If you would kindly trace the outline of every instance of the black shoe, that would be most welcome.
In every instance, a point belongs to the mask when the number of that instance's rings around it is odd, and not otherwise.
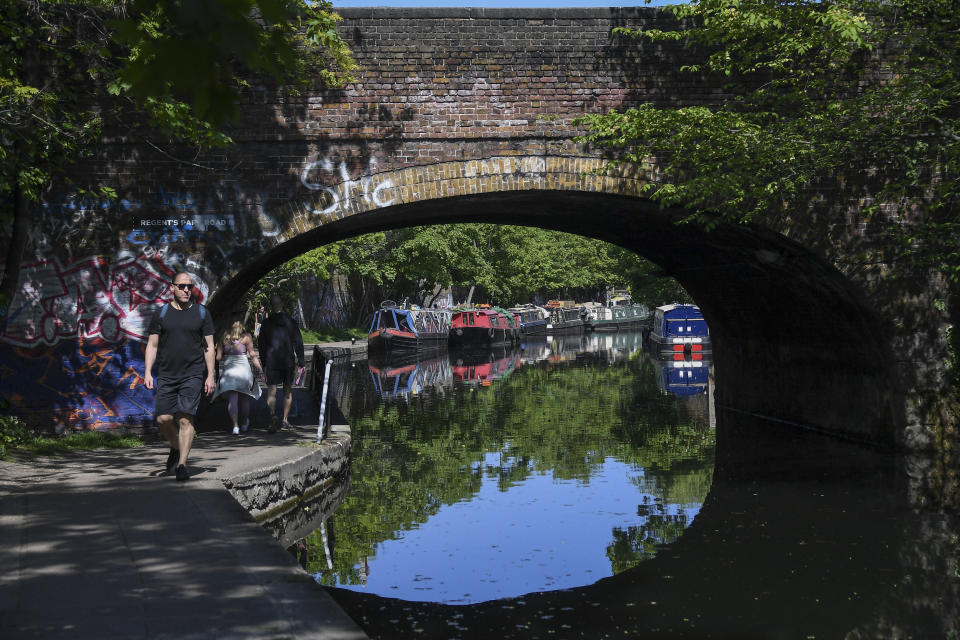
[[[185,481],[189,479],[189,475],[185,465],[180,464],[176,468],[176,481]]]
[[[279,426],[279,418],[276,416],[272,416],[268,429],[268,433],[277,433]]]
[[[171,447],[170,452],[167,459],[166,464],[167,473],[173,473],[178,463],[180,454],[179,450]]]

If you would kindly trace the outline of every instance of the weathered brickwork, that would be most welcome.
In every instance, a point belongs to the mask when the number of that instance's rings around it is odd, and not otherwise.
[[[734,410],[781,419],[870,442],[924,449],[939,438],[929,398],[943,390],[944,323],[931,302],[943,289],[922,274],[910,281],[890,278],[886,266],[871,255],[876,237],[855,216],[863,191],[811,193],[811,210],[801,219],[772,216],[763,227],[704,231],[673,222],[683,211],[662,211],[641,196],[642,185],[660,178],[656,160],[613,176],[593,175],[603,160],[597,151],[575,142],[578,115],[652,102],[661,105],[712,105],[725,97],[724,79],[678,73],[693,56],[680,45],[639,43],[610,33],[618,25],[655,27],[670,19],[654,9],[347,9],[341,29],[360,64],[356,82],[337,91],[316,87],[296,97],[252,80],[229,148],[202,155],[133,138],[114,126],[96,161],[77,168],[77,178],[116,186],[117,201],[92,201],[60,187],[38,210],[14,312],[2,340],[5,366],[18,375],[4,377],[3,400],[19,413],[67,424],[107,427],[151,421],[153,399],[142,385],[142,343],[149,314],[172,295],[166,281],[179,268],[195,274],[216,318],[225,315],[246,288],[270,268],[314,246],[369,231],[421,223],[482,220],[556,228],[616,242],[649,257],[675,276],[703,307],[714,335],[718,402]]]

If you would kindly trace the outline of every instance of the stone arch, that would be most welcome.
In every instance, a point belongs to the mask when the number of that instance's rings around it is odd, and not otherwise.
[[[594,174],[603,162],[597,158],[549,156],[502,156],[405,168],[343,180],[278,208],[276,246],[242,267],[217,289],[210,303],[215,316],[271,268],[311,248],[367,232],[425,224],[457,222],[489,222],[544,227],[616,243],[652,260],[682,284],[702,307],[713,332],[718,404],[727,409],[883,446],[894,446],[902,440],[904,399],[897,393],[895,361],[883,336],[883,323],[856,285],[824,258],[775,230],[760,227],[723,225],[709,232],[693,224],[677,225],[689,211],[662,209],[642,195],[644,183],[657,178],[657,166],[627,167],[611,177]],[[307,165],[300,180],[313,186],[312,168]]]

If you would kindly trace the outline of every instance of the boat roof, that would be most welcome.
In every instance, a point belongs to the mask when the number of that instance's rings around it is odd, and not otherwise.
[[[694,317],[702,317],[702,313],[700,309],[697,305],[685,304],[671,304],[657,307],[656,309],[664,315],[678,315],[685,311],[693,312]]]
[[[700,310],[697,305],[687,304],[673,303],[675,304],[664,305],[656,307],[659,310],[666,311],[670,311],[675,309],[684,308],[694,309],[699,311]]]

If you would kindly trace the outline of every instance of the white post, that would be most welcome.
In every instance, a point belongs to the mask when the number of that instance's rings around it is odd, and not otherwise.
[[[328,359],[325,366],[324,380],[321,395],[321,403],[319,415],[319,420],[317,436],[317,444],[321,443],[323,435],[327,398],[332,361]]]

